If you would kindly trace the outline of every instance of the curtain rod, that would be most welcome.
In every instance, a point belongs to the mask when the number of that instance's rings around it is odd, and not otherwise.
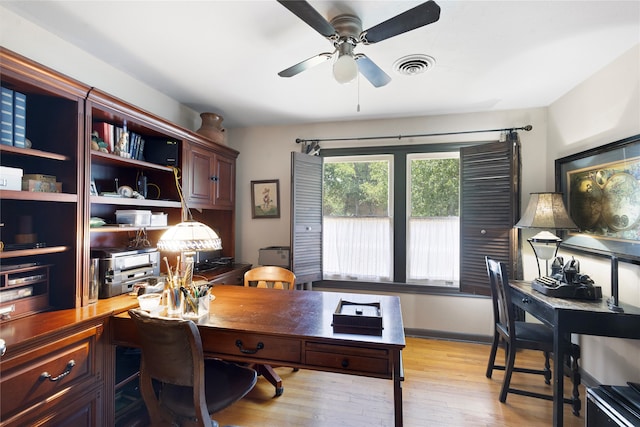
[[[533,129],[532,125],[528,125],[521,127],[496,129],[450,132],[423,134],[418,134],[390,136],[376,136],[362,137],[340,138],[309,139],[296,138],[296,143],[318,142],[337,141],[355,141],[381,139],[396,139],[400,140],[403,138],[411,138],[435,136],[439,136],[463,134],[477,133],[500,132],[511,132],[519,130],[530,131]]]

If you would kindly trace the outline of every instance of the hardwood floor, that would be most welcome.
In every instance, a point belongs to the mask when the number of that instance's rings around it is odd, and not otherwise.
[[[544,400],[509,394],[504,405],[497,400],[503,376],[503,371],[495,371],[492,379],[485,378],[485,373],[490,347],[484,344],[465,343],[408,337],[404,352],[405,380],[403,385],[404,427],[442,426],[511,426],[515,427],[548,426],[552,424],[552,402]],[[283,380],[285,390],[282,396],[274,398],[274,387],[263,378],[259,378],[256,387],[242,400],[213,416],[222,426],[265,427],[302,426],[309,427],[364,427],[393,425],[393,390],[392,381],[304,370],[294,372],[289,368],[275,368]],[[541,376],[514,373],[511,385],[551,393],[551,387],[545,385]],[[581,385],[580,394],[583,403],[580,417],[573,416],[569,405],[565,405],[564,418],[566,427],[584,426],[585,389]],[[543,362],[542,353],[523,351],[517,354],[516,363],[520,366],[539,367]],[[503,353],[499,352],[497,361],[505,360]],[[567,378],[565,388],[570,390],[571,384]]]

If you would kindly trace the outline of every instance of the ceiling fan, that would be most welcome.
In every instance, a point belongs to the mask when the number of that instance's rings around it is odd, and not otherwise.
[[[392,80],[384,71],[365,55],[361,53],[354,53],[354,49],[360,42],[366,45],[379,42],[437,21],[440,16],[440,7],[432,0],[426,2],[372,27],[363,32],[360,18],[351,14],[344,14],[336,16],[329,22],[306,1],[296,0],[279,0],[277,1],[331,42],[335,48],[333,52],[324,52],[305,60],[278,73],[282,77],[292,77],[337,55],[333,68],[334,78],[340,83],[347,83],[355,79],[359,71],[374,87],[382,87]]]

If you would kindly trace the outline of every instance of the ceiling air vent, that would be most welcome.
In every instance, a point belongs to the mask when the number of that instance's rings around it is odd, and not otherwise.
[[[433,57],[426,55],[416,54],[403,57],[394,62],[393,67],[396,72],[401,75],[411,76],[423,73],[431,69],[435,66],[435,60]]]

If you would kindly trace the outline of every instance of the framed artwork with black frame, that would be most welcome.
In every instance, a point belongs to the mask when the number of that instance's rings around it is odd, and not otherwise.
[[[251,196],[252,218],[280,218],[280,213],[279,180],[275,179],[276,180],[267,180],[251,181]]]
[[[562,192],[569,214],[579,228],[579,231],[563,231],[561,246],[608,257],[616,257],[627,262],[640,263],[640,134],[624,139],[562,158],[555,160],[556,191]]]

